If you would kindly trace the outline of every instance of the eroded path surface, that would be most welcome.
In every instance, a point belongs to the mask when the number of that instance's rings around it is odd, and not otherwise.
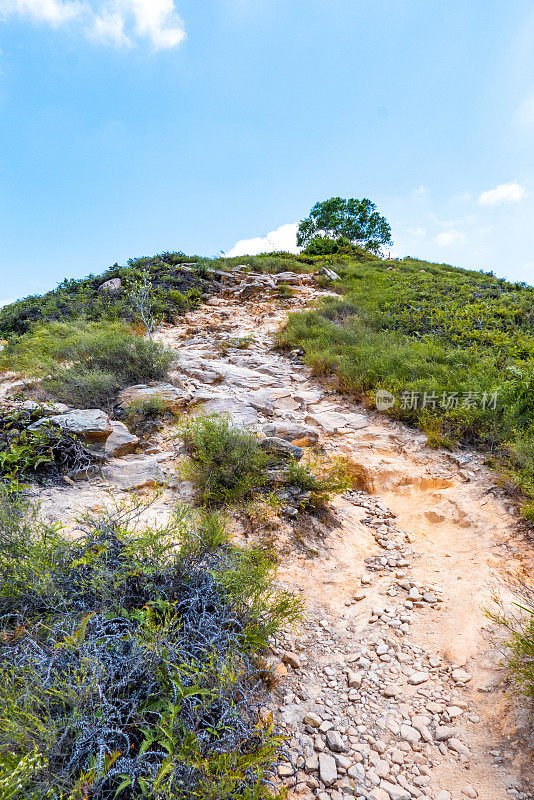
[[[280,580],[305,594],[310,614],[300,630],[289,633],[274,657],[280,677],[275,693],[274,716],[290,737],[291,756],[296,769],[282,763],[280,770],[293,798],[399,800],[430,798],[437,800],[534,798],[528,714],[505,692],[494,628],[484,612],[496,590],[508,603],[532,571],[531,549],[519,532],[514,514],[478,455],[437,452],[425,447],[425,436],[366,410],[314,380],[297,356],[285,356],[272,351],[273,336],[289,312],[320,295],[319,291],[306,283],[291,302],[219,296],[186,317],[181,325],[160,330],[159,337],[177,350],[178,360],[173,381],[191,393],[191,405],[212,412],[228,411],[236,422],[256,426],[308,425],[319,431],[319,444],[327,452],[349,458],[361,486],[334,501],[335,523],[312,520],[298,531],[287,522],[276,533],[280,551]],[[44,510],[66,519],[84,505],[99,504],[113,480],[43,493]],[[163,435],[153,457],[171,482],[154,513],[162,515],[176,497],[187,499],[187,487],[175,478],[176,443]],[[243,350],[231,345],[244,336]]]

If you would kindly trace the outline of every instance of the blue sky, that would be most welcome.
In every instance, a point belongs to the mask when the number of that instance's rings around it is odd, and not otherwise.
[[[394,242],[392,253],[493,270],[502,275],[534,283],[534,247],[531,240],[534,212],[534,9],[528,0],[448,0],[196,0],[0,0],[0,274],[0,302],[54,287],[62,278],[100,272],[112,263],[169,249],[208,255],[292,245],[295,224],[316,201],[332,196],[371,197],[391,222]]]

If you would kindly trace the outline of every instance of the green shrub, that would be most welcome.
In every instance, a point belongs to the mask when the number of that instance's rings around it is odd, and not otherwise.
[[[60,428],[45,420],[35,429],[31,429],[32,424],[40,418],[39,408],[32,412],[6,409],[0,410],[0,482],[9,484],[32,479],[42,482],[54,480],[62,475],[87,470],[100,460],[98,454],[84,445],[75,434]]]
[[[128,528],[143,507],[121,507],[81,521],[85,536],[73,542],[54,533],[46,538],[31,507],[24,505],[7,511],[9,535],[0,537],[0,633],[3,641],[0,656],[0,790],[1,798],[37,800],[140,800],[147,796],[160,800],[274,800],[270,784],[283,740],[261,719],[260,654],[282,624],[297,619],[303,607],[299,599],[274,585],[274,565],[268,554],[255,548],[240,549],[230,544],[222,521],[213,515],[196,516],[180,507],[165,528]]]
[[[329,459],[321,457],[316,457],[305,462],[298,462],[293,459],[287,465],[287,477],[289,485],[298,487],[304,492],[309,493],[309,499],[305,505],[313,507],[325,506],[332,497],[345,491],[352,486],[352,481],[344,459],[340,458]]]
[[[232,426],[230,420],[224,417],[205,416],[190,417],[181,425],[181,433],[184,438],[189,456],[189,461],[185,466],[186,473],[198,491],[201,501],[207,505],[233,503],[248,497],[252,491],[265,484],[267,478],[266,471],[269,457],[261,450],[257,435]]]
[[[158,343],[133,334],[127,326],[117,322],[55,322],[37,327],[14,342],[0,355],[0,366],[43,377],[43,386],[58,399],[79,407],[109,407],[120,389],[128,385],[164,378],[174,355]]]
[[[504,663],[514,688],[519,692],[526,695],[530,698],[534,698],[534,594],[530,591],[522,604],[514,603],[515,610],[504,610],[502,602],[498,598],[494,598],[499,608],[497,612],[488,612],[488,616],[506,632],[507,638],[504,644]]]
[[[171,414],[172,404],[166,397],[152,395],[146,398],[138,398],[129,403],[126,408],[124,416],[124,420],[129,428],[137,434],[146,434],[152,432],[158,425],[165,416]]]

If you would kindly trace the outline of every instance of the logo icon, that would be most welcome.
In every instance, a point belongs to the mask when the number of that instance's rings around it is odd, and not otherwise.
[[[375,397],[375,403],[377,410],[382,411],[386,411],[395,405],[396,399],[391,393],[386,390],[377,390]]]

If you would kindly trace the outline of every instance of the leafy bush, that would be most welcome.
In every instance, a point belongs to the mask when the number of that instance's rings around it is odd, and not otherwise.
[[[516,611],[505,611],[501,601],[495,598],[500,609],[495,613],[488,613],[489,617],[506,631],[508,637],[504,644],[504,662],[511,680],[516,690],[534,699],[534,594],[530,589],[523,604],[515,604]]]
[[[85,537],[73,543],[57,534],[48,538],[35,529],[35,520],[16,509],[7,548],[0,538],[0,568],[5,579],[0,597],[2,649],[0,656],[0,786],[16,792],[8,797],[38,800],[140,800],[148,795],[156,800],[259,800],[273,797],[269,784],[281,739],[261,721],[262,686],[256,657],[282,623],[297,618],[302,607],[295,597],[273,586],[273,561],[258,549],[240,550],[229,544],[220,521],[212,516],[195,521],[185,509],[178,510],[166,529],[129,528],[129,514],[120,508],[95,518],[84,518]],[[15,785],[10,775],[13,770],[20,779]]]
[[[171,413],[172,408],[172,404],[167,398],[160,396],[154,395],[146,398],[139,398],[135,399],[129,403],[124,413],[124,419],[129,429],[134,431],[137,435],[143,435],[154,431],[163,418]]]
[[[224,417],[204,416],[190,417],[181,425],[181,432],[185,441],[190,460],[185,467],[186,473],[198,491],[202,502],[208,505],[237,502],[249,496],[253,490],[265,485],[268,456],[260,449],[258,436],[232,426],[230,420]]]
[[[287,477],[289,485],[298,487],[304,492],[309,493],[309,498],[305,505],[313,507],[324,506],[332,497],[345,491],[352,486],[352,480],[343,459],[339,458],[331,459],[316,457],[305,463],[292,460],[287,465]]]
[[[40,326],[16,340],[0,356],[0,365],[38,376],[43,376],[43,386],[57,398],[77,407],[109,407],[120,389],[128,385],[164,378],[174,355],[160,344],[132,334],[129,328],[119,322],[55,322]]]
[[[88,468],[99,460],[97,454],[87,447],[73,434],[45,421],[37,429],[31,430],[30,426],[39,418],[39,409],[33,412],[7,409],[0,409],[0,482],[8,483],[31,479],[35,479],[39,482],[56,479],[65,474],[77,472]]]
[[[314,255],[316,256],[338,254],[352,254],[358,252],[358,248],[350,240],[343,236],[336,238],[332,238],[325,236],[317,235],[308,242],[304,251],[308,255]]]

